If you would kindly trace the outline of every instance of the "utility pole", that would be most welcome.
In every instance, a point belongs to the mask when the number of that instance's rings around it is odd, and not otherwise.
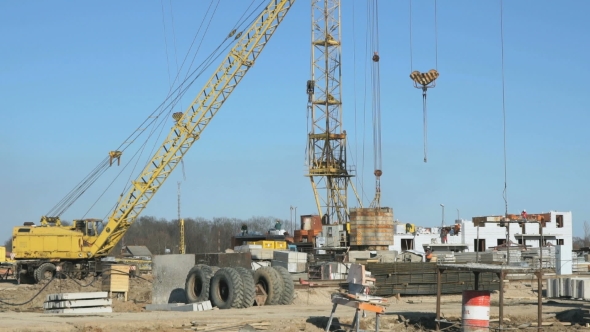
[[[185,220],[181,219],[181,181],[177,182],[178,186],[178,214],[179,230],[180,234],[179,235],[179,254],[186,254],[185,237],[184,221]]]
[[[444,215],[444,208],[445,208],[444,204],[440,204],[440,205],[442,208],[442,223],[441,227],[444,227],[445,226]]]
[[[290,206],[290,216],[291,228],[292,230],[291,235],[294,235],[294,225],[293,212],[293,208],[294,210],[293,206]]]

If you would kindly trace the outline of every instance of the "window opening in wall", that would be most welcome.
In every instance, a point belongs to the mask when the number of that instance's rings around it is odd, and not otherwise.
[[[481,252],[485,251],[485,247],[486,247],[485,243],[485,239],[480,239],[479,242],[479,246],[478,244],[478,240],[476,239],[474,239],[474,247],[476,252]]]
[[[521,238],[519,239],[517,239],[519,245],[523,245],[523,239]]]
[[[564,227],[563,216],[564,215],[556,215],[556,223],[558,228],[562,228]]]
[[[412,239],[401,239],[401,249],[402,251],[409,250],[413,250],[414,248],[414,240]]]
[[[498,246],[503,245],[506,243],[506,239],[497,239],[497,244]]]
[[[558,240],[558,245],[564,245],[564,239],[558,239],[557,242]]]

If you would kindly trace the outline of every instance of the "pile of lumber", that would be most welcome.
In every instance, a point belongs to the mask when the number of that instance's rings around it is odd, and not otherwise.
[[[394,263],[370,263],[366,265],[366,269],[371,272],[372,276],[376,279],[375,284],[375,289],[371,295],[383,296],[399,295],[436,295],[437,291],[437,280],[436,263],[424,263],[416,262],[412,263],[402,262]],[[448,270],[441,273],[442,294],[460,294],[464,290],[471,290],[475,289],[475,277],[472,272],[458,271],[452,271]],[[480,273],[479,278],[479,290],[499,290],[499,280],[495,273]]]

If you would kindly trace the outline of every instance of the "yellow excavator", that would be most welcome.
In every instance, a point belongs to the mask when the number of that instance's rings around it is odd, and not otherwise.
[[[43,216],[39,226],[28,223],[14,228],[12,236],[12,253],[18,280],[37,281],[52,278],[57,270],[80,277],[101,271],[101,258],[107,255],[119,241],[164,183],[189,149],[200,137],[203,131],[254,63],[296,0],[271,0],[254,21],[245,29],[241,31],[232,30],[228,37],[233,39],[234,45],[200,92],[184,113],[178,112],[173,114],[174,124],[165,140],[137,178],[132,182],[129,191],[120,197],[116,206],[105,223],[96,219],[74,220],[71,226],[62,225],[59,217]],[[112,165],[115,160],[119,163],[123,151],[111,151],[106,159],[106,167]]]

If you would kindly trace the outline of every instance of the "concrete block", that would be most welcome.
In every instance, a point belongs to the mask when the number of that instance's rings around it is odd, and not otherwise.
[[[171,311],[202,311],[211,310],[212,308],[210,301],[203,301],[205,302],[200,302],[183,305],[174,307],[171,308]]]
[[[189,271],[195,264],[195,254],[189,254],[182,255],[178,254],[170,254],[168,255],[157,255],[152,257],[153,272],[152,295],[152,304],[183,303],[187,303],[186,296],[184,289],[186,278]]]
[[[306,263],[307,261],[307,253],[288,251],[283,251],[275,250],[273,253],[273,259],[279,261],[291,263]]]
[[[165,304],[149,304],[145,306],[146,311],[169,311],[174,307],[185,305],[184,303],[169,303]]]
[[[112,311],[112,307],[108,306],[110,307],[100,307],[78,308],[72,308],[56,309],[52,309],[46,310],[43,312],[48,313],[56,313],[79,314],[100,313],[111,313]]]
[[[101,299],[108,298],[108,292],[81,292],[79,293],[65,293],[51,294],[47,295],[46,300],[47,301],[73,300],[86,299]]]
[[[305,272],[307,268],[307,264],[305,263],[291,263],[280,261],[272,260],[271,262],[271,266],[281,266],[285,268],[290,272],[294,273],[299,272]]]
[[[250,252],[244,252],[242,253],[216,253],[196,254],[194,264],[206,264],[211,266],[226,267],[243,267],[249,269],[251,268],[252,257]]]
[[[74,308],[79,307],[87,307],[108,306],[112,306],[112,299],[92,299],[90,300],[69,300],[57,301],[45,302],[43,306],[45,310],[46,309]]]
[[[348,261],[351,263],[357,262],[356,261],[357,258],[362,259],[367,259],[371,258],[371,256],[370,251],[354,251],[350,250],[348,254]]]

